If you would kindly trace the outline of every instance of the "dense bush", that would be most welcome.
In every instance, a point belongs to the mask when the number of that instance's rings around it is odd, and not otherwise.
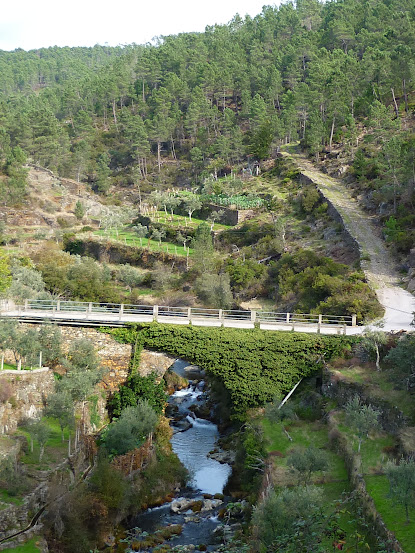
[[[357,315],[358,321],[375,318],[383,315],[383,310],[378,302],[375,294],[365,282],[363,273],[353,272],[346,265],[338,263],[327,257],[320,256],[310,250],[301,250],[293,254],[284,254],[271,270],[271,277],[277,279],[279,302],[294,305],[297,312],[307,313],[311,312],[336,315]]]
[[[104,443],[109,453],[113,455],[122,455],[140,446],[148,435],[154,431],[158,420],[158,416],[154,410],[146,400],[141,400],[134,406],[126,407],[121,413],[120,418],[108,426],[103,438]]]
[[[349,348],[354,339],[349,337],[339,336],[332,337],[282,332],[266,332],[258,329],[250,330],[219,328],[179,327],[172,325],[148,324],[150,325],[133,325],[129,328],[111,330],[112,334],[122,342],[135,343],[138,331],[144,347],[165,352],[183,358],[207,370],[211,376],[220,380],[228,392],[234,412],[238,416],[244,416],[247,408],[264,404],[278,394],[286,393],[300,378],[310,375],[319,367],[318,362],[322,355],[327,360],[335,356],[342,355],[345,349]],[[120,388],[119,397],[125,397],[129,400],[131,392]],[[118,403],[113,404],[118,410]]]
[[[124,385],[120,386],[119,391],[115,392],[108,404],[111,415],[116,417],[120,416],[123,410],[131,406],[136,406],[140,400],[146,400],[156,413],[160,414],[163,410],[166,402],[166,395],[164,391],[164,382],[157,383],[156,379],[156,375],[153,373],[144,377],[138,374],[131,374]]]

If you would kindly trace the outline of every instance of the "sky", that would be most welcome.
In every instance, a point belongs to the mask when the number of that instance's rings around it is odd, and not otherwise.
[[[92,46],[96,44],[115,46],[134,43],[139,44],[151,42],[154,37],[175,34],[182,32],[202,32],[209,25],[228,23],[237,12],[243,17],[248,14],[253,17],[262,11],[263,5],[274,5],[274,2],[261,0],[210,0],[203,2],[188,0],[122,0],[118,1],[98,0],[72,0],[65,2],[54,0],[17,0],[5,2],[0,11],[0,50],[11,50],[21,48],[28,50],[51,46]]]

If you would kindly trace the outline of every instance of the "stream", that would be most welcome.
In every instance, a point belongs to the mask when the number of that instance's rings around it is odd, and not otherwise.
[[[232,470],[229,464],[219,462],[209,457],[209,452],[218,449],[216,442],[219,437],[218,426],[209,420],[197,417],[193,411],[199,412],[205,405],[207,398],[207,386],[202,375],[195,374],[195,380],[190,380],[187,388],[177,391],[169,398],[167,411],[171,419],[173,434],[171,441],[173,450],[189,473],[189,480],[186,488],[180,490],[172,502],[148,510],[132,518],[129,525],[131,529],[139,527],[142,531],[152,534],[159,528],[178,523],[184,527],[182,533],[168,541],[171,547],[205,545],[207,551],[215,551],[217,546],[222,543],[221,537],[215,535],[215,531],[220,523],[217,512],[226,505],[226,499],[222,495],[225,486]],[[185,369],[190,363],[178,359],[171,369],[179,375],[190,379],[194,375],[186,373]],[[197,500],[199,504],[199,510],[195,512],[192,507]],[[153,551],[151,547],[142,551]]]

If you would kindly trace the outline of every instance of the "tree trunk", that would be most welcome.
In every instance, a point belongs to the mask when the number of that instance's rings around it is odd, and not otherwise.
[[[378,344],[375,344],[376,356],[376,367],[377,371],[380,371],[380,357],[379,348]]]
[[[112,105],[113,117],[115,125],[118,131],[117,121],[116,112],[116,102],[114,98]]]
[[[409,109],[408,103],[408,99],[406,87],[406,79],[403,79],[402,84],[404,97],[405,107],[405,112],[408,113]]]
[[[395,89],[391,88],[392,96],[393,96],[394,108],[396,116],[397,118],[399,115],[399,110],[395,95],[394,90]]]
[[[157,143],[157,154],[158,170],[159,174],[161,171],[161,143],[159,140]]]
[[[177,160],[176,152],[175,151],[174,140],[172,136],[171,136],[170,140],[171,144],[171,149],[172,155],[174,160]]]
[[[332,124],[331,129],[329,141],[329,151],[331,151],[332,147],[332,143],[334,131],[335,125],[335,116],[333,116]]]

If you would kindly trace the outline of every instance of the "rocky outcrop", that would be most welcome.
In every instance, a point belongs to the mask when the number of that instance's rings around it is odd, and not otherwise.
[[[141,351],[139,368],[139,372],[142,376],[146,376],[152,373],[156,373],[158,376],[162,376],[171,366],[175,362],[176,358],[166,354],[160,352],[150,351],[145,349]]]
[[[0,374],[0,389],[9,389],[8,397],[0,405],[0,434],[7,434],[16,430],[18,424],[24,420],[38,417],[44,407],[46,398],[54,389],[54,379],[53,372],[46,368],[29,371],[2,371]]]
[[[214,509],[223,504],[223,500],[219,499],[209,499],[197,500],[193,499],[179,498],[179,499],[172,501],[170,505],[170,510],[174,513],[184,512],[190,510],[194,512],[203,512],[210,511]]]

